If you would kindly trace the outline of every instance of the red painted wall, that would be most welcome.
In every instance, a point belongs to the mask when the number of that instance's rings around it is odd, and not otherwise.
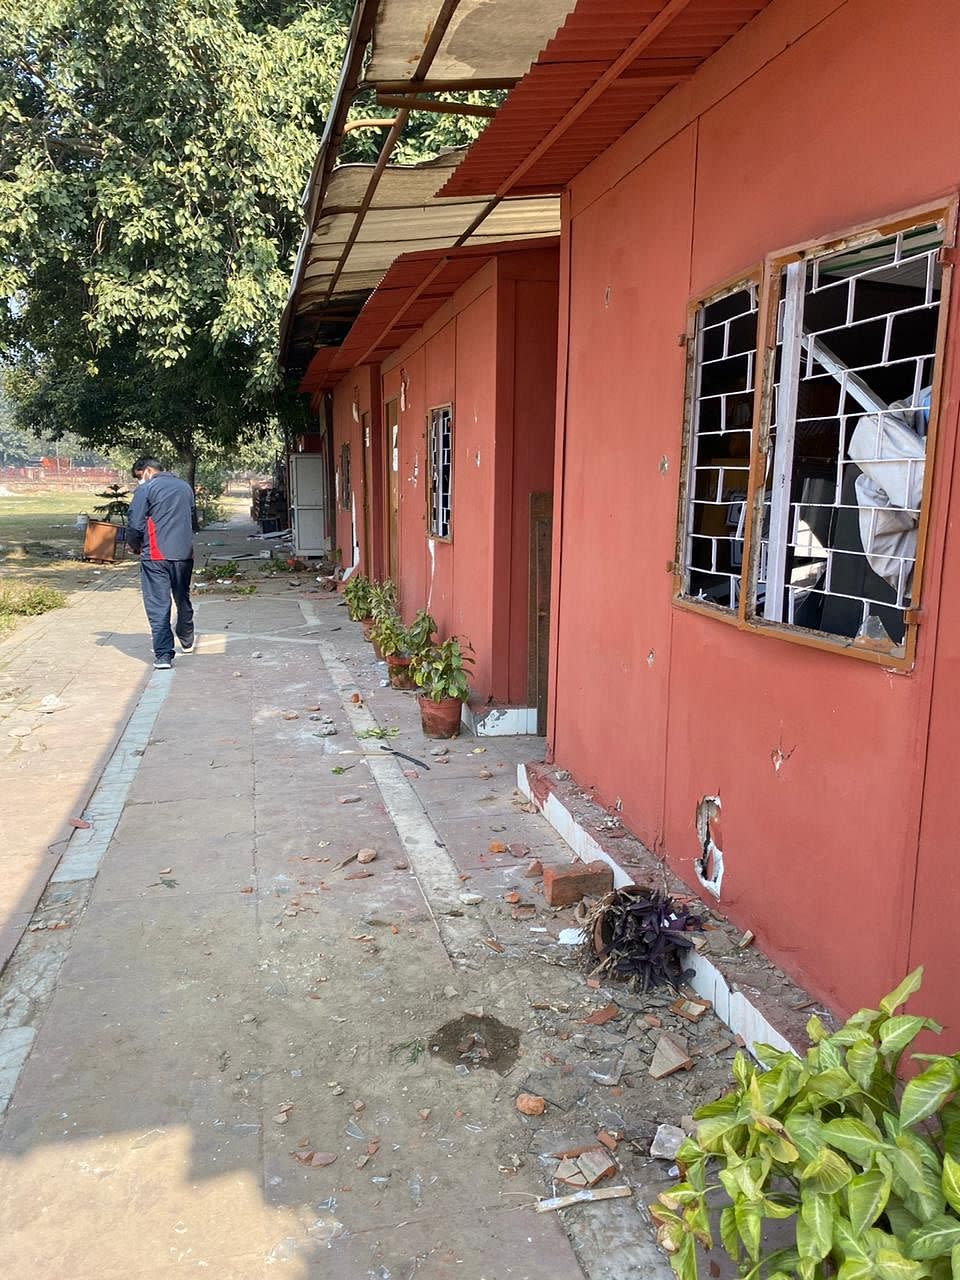
[[[498,282],[498,326],[500,338],[499,376],[498,437],[513,455],[504,459],[503,476],[498,492],[504,499],[496,533],[505,545],[504,559],[509,565],[509,582],[498,579],[496,596],[504,603],[503,616],[495,619],[494,636],[503,636],[508,684],[504,700],[512,705],[528,705],[529,514],[531,493],[553,492],[558,304],[558,256],[556,250],[500,259]]]
[[[376,366],[362,366],[351,371],[333,390],[333,438],[336,514],[336,544],[340,552],[340,567],[346,569],[354,563],[354,545],[358,548],[358,563],[367,575],[382,576],[382,548],[378,532],[382,518],[382,495],[376,486],[369,497],[372,507],[370,522],[371,546],[365,546],[363,511],[364,449],[371,449],[374,455],[374,475],[382,464],[379,442],[379,374]],[[349,495],[344,509],[344,484],[341,472],[342,446],[346,442],[350,447]],[[364,413],[370,416],[370,441],[365,441],[361,426]]]
[[[383,403],[404,391],[400,411],[399,588],[403,613],[408,619],[420,606],[430,609],[444,634],[456,633],[472,641],[476,656],[473,683],[475,701],[526,705],[528,504],[532,488],[551,489],[555,409],[557,254],[552,249],[506,255],[482,268],[383,366]],[[453,404],[453,479],[452,536],[448,542],[426,538],[426,421],[430,408]]]
[[[957,418],[955,356],[947,361],[917,663],[913,673],[893,675],[846,657],[746,633],[674,605],[668,564],[674,553],[684,380],[683,331],[688,300],[755,264],[768,252],[935,199],[960,184],[960,81],[954,72],[960,13],[948,0],[917,0],[905,25],[899,8],[858,0],[781,0],[576,179],[566,203],[570,315],[567,402],[558,472],[564,479],[562,538],[555,559],[555,682],[550,734],[553,757],[609,804],[621,799],[626,822],[693,884],[695,806],[702,795],[721,795],[726,869],[721,906],[737,923],[755,930],[759,945],[840,1012],[874,1000],[914,962],[929,964],[921,1005],[953,1026],[952,1040],[960,1044],[960,997],[954,988],[950,947],[952,815],[948,810],[952,713],[958,699],[960,561],[944,551]],[[931,754],[926,752],[935,657],[939,651]],[[937,589],[942,572],[947,611],[939,624]],[[771,757],[777,747],[788,755],[778,772]]]

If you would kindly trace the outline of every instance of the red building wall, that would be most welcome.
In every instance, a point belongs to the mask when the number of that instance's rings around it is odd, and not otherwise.
[[[384,365],[382,399],[400,398],[399,591],[405,618],[424,606],[436,617],[442,633],[465,636],[475,646],[474,695],[478,702],[526,705],[528,505],[531,488],[551,488],[555,410],[557,267],[556,250],[510,254],[486,264]],[[426,537],[426,423],[430,408],[453,404],[452,536],[447,542]]]
[[[947,515],[957,420],[955,315],[951,319],[924,584],[924,614],[914,672],[896,675],[843,656],[745,632],[674,605],[668,564],[674,556],[684,383],[683,333],[688,300],[753,266],[769,252],[939,198],[960,184],[960,81],[954,72],[960,13],[948,0],[917,0],[905,25],[901,7],[861,0],[784,3],[771,8],[579,177],[568,194],[565,233],[570,314],[568,388],[558,472],[564,483],[562,537],[555,552],[554,697],[550,734],[554,758],[609,804],[621,799],[625,820],[693,884],[695,806],[702,795],[721,795],[726,866],[721,909],[757,934],[759,945],[841,1012],[874,999],[912,964],[926,962],[929,974],[919,1004],[953,1026],[953,1040],[960,1043],[960,999],[953,988],[950,930],[957,877],[952,865],[950,793],[952,708],[957,705],[960,560]],[[771,756],[779,747],[786,757],[778,770]]]
[[[340,567],[346,569],[354,563],[354,545],[358,548],[358,563],[367,575],[382,576],[382,553],[378,532],[382,515],[382,494],[375,485],[370,495],[365,495],[363,487],[365,450],[372,451],[371,472],[378,474],[374,467],[382,465],[378,432],[380,419],[378,369],[374,366],[362,366],[351,371],[333,390],[333,462],[335,478],[336,522],[336,545],[340,552]],[[346,443],[350,448],[349,493],[345,495],[342,467],[342,447]],[[370,546],[365,545],[364,500],[370,501]],[[365,439],[362,427],[364,415],[368,416],[370,427],[369,442]]]

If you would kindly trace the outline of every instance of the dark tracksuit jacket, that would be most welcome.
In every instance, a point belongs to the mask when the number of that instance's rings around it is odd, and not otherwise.
[[[177,609],[176,633],[188,646],[193,636],[193,612],[189,597],[190,580],[193,566],[193,534],[196,527],[196,512],[194,491],[186,482],[167,472],[161,472],[139,485],[132,500],[128,518],[127,539],[132,551],[140,554],[142,591],[145,609],[151,628],[155,659],[171,659],[174,651],[173,632],[170,625],[171,598]]]

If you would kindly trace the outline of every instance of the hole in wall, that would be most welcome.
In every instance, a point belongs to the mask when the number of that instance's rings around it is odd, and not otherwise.
[[[696,828],[701,854],[693,861],[699,883],[719,901],[724,870],[724,859],[720,826],[721,806],[720,796],[703,796],[696,806]]]

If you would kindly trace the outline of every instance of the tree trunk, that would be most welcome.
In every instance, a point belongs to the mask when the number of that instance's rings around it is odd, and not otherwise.
[[[180,459],[185,469],[186,473],[184,477],[187,482],[195,492],[196,486],[196,482],[197,456],[196,451],[191,447],[187,446],[180,449]]]

